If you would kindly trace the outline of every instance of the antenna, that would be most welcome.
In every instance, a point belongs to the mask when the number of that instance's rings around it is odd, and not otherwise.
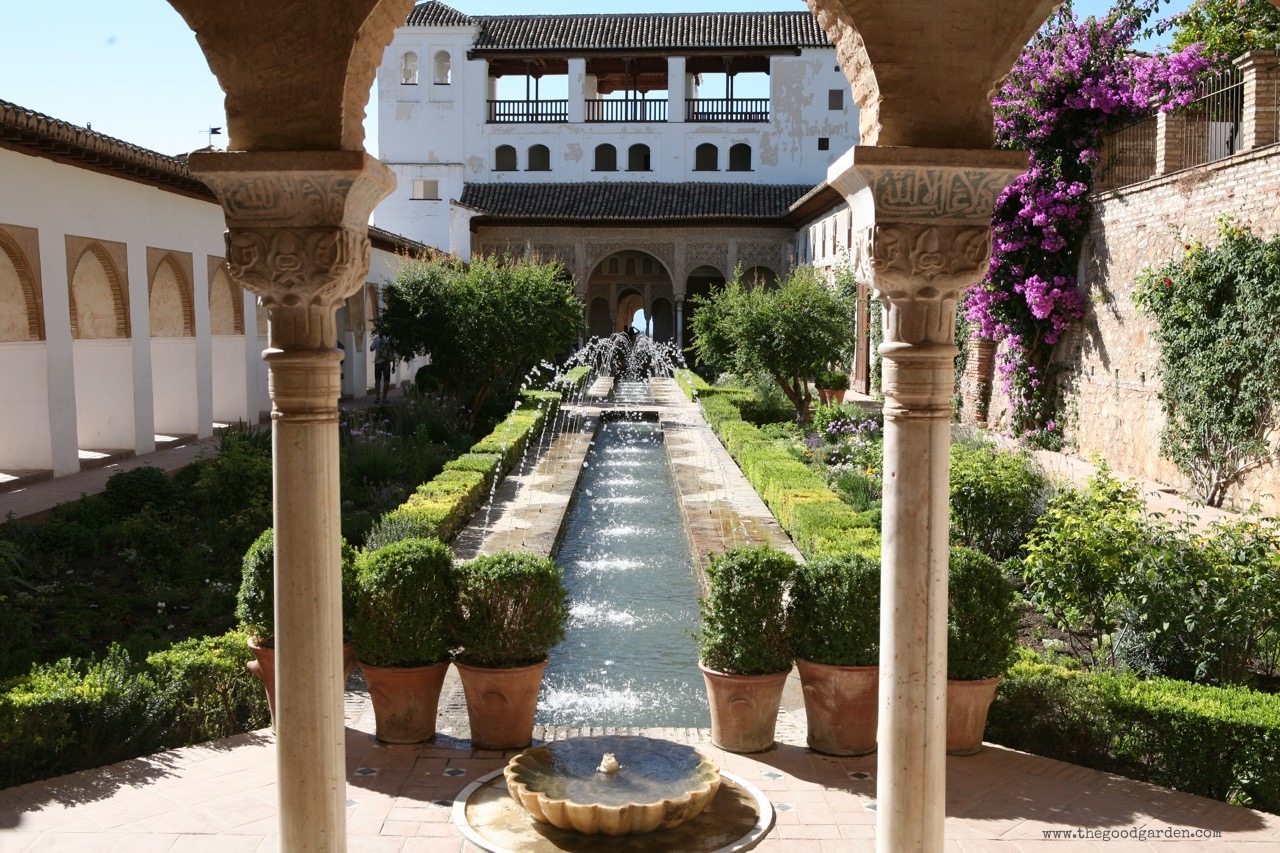
[[[220,127],[210,127],[206,129],[203,129],[199,132],[208,134],[208,147],[212,148],[212,138],[213,136],[222,134],[222,128]]]

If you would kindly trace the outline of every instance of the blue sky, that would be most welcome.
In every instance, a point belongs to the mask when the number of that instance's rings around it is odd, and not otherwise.
[[[0,98],[78,125],[92,123],[93,129],[170,155],[203,147],[209,139],[207,127],[225,125],[221,92],[187,26],[164,0],[60,0],[56,2],[22,2],[6,0],[0,5],[0,27],[6,42],[0,53]],[[646,0],[631,6],[647,12],[690,11],[802,11],[808,8],[799,0]],[[529,14],[532,6],[527,0],[459,0],[451,5],[468,14]],[[533,6],[539,14],[601,12],[600,0],[546,0]],[[1076,11],[1080,16],[1103,13],[1110,4],[1104,0],[1077,0]],[[1184,9],[1190,0],[1171,0],[1169,10]],[[213,138],[215,145],[226,146],[226,136]]]

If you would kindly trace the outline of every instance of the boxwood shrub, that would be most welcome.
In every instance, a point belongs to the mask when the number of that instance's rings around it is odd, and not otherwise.
[[[270,722],[264,692],[259,681],[244,668],[250,656],[244,632],[234,631],[222,636],[188,640],[149,656],[143,666],[134,661],[123,647],[113,644],[102,660],[63,659],[53,664],[35,664],[29,673],[0,684],[0,787],[22,784],[263,727]]]
[[[987,739],[1018,749],[1124,775],[1191,793],[1280,813],[1280,696],[1261,693],[1242,687],[1216,687],[1163,678],[1140,680],[1131,673],[1119,674],[1106,670],[1080,671],[1049,664],[1026,650],[1009,670],[989,717]]]

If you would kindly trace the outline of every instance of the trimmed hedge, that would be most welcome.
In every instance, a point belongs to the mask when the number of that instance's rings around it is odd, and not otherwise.
[[[563,397],[574,397],[581,391],[592,372],[592,367],[585,365],[580,365],[567,371],[553,382],[552,388],[559,391]]]
[[[878,560],[880,541],[878,517],[873,513],[858,513],[830,490],[821,476],[795,457],[788,442],[770,439],[757,427],[743,420],[736,402],[745,399],[738,389],[712,389],[712,394],[700,398],[705,416],[717,436],[806,559],[855,552]],[[728,390],[736,393],[713,393]],[[691,380],[687,386],[696,387]]]
[[[263,727],[270,723],[265,694],[258,679],[244,668],[251,656],[244,632],[234,631],[222,636],[188,640],[148,656],[145,665],[136,665],[124,649],[114,643],[103,659],[36,664],[28,674],[10,680],[0,687],[0,787],[26,783]]]
[[[490,453],[497,454],[502,458],[501,471],[504,476],[523,455],[530,439],[538,433],[546,421],[545,413],[535,409],[517,409],[507,416],[490,434],[470,448],[471,453]]]
[[[1280,813],[1280,697],[1239,687],[1221,688],[1162,678],[1140,680],[1132,674],[1073,670],[1049,664],[1027,652],[1010,669],[989,716],[987,739],[1011,747],[1209,797]]]
[[[500,474],[502,455],[494,453],[482,453],[468,452],[446,463],[443,467],[443,471],[467,471],[480,473],[484,476],[486,487],[491,487]]]

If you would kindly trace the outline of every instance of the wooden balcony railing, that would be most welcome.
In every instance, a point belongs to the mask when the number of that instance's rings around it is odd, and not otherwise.
[[[768,98],[758,99],[728,98],[724,99],[687,99],[686,104],[686,122],[766,122],[770,120],[770,102]]]
[[[545,123],[566,122],[568,118],[568,100],[488,100],[488,123]]]
[[[586,99],[585,104],[585,121],[590,122],[667,122],[667,100]]]

